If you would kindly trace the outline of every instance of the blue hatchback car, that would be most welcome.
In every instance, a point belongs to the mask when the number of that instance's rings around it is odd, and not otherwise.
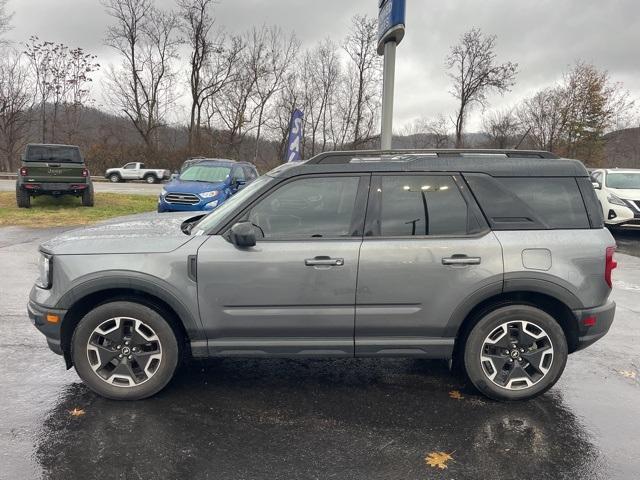
[[[205,211],[213,210],[249,183],[258,177],[258,173],[254,165],[246,162],[237,162],[232,160],[218,159],[202,159],[190,166],[163,188],[158,200],[158,212]]]

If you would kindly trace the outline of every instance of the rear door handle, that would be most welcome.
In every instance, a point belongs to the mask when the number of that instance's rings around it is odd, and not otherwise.
[[[344,266],[344,258],[333,258],[326,256],[318,256],[313,258],[305,260],[305,266]]]
[[[469,257],[465,255],[454,255],[451,257],[442,258],[442,265],[479,265],[481,262],[481,257]]]

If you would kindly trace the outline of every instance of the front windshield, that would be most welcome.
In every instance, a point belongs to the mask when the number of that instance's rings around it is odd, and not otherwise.
[[[201,220],[195,227],[196,234],[201,234],[208,230],[215,229],[223,219],[239,205],[252,196],[264,186],[275,179],[269,176],[262,176],[252,182]]]
[[[225,181],[230,174],[232,168],[225,166],[200,164],[196,164],[186,169],[180,176],[180,180],[187,181],[194,181],[212,183],[219,183]]]
[[[625,173],[619,172],[621,173],[609,173],[606,178],[606,186],[610,188],[623,189],[640,189],[640,172],[636,173],[629,172]]]

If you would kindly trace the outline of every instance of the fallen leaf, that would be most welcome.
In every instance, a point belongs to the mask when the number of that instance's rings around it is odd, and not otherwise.
[[[637,375],[638,374],[634,371],[620,371],[619,374],[626,378],[632,379],[636,379]]]
[[[447,468],[447,462],[453,460],[451,454],[443,452],[430,452],[425,458],[425,462],[430,466],[434,468],[438,468],[443,470]]]
[[[76,416],[74,417],[85,415],[85,410],[77,408],[72,409],[74,410],[69,411],[69,414],[72,416]]]
[[[464,398],[461,393],[457,390],[452,390],[454,391],[450,391],[449,394],[450,398],[458,400],[462,400]]]

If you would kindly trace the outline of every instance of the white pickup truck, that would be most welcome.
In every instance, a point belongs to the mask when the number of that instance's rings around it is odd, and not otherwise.
[[[146,169],[144,163],[134,162],[125,164],[122,168],[111,168],[106,170],[105,177],[106,178],[113,183],[123,182],[131,180],[143,180],[150,184],[157,183],[170,177],[171,173],[169,170],[161,169]]]

